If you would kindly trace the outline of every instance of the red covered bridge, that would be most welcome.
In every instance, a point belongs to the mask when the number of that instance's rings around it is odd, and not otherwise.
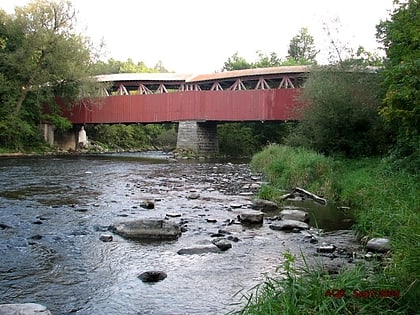
[[[124,73],[98,76],[97,80],[105,84],[102,96],[83,100],[65,115],[75,124],[126,123],[146,123],[179,122],[178,147],[191,149],[195,151],[213,152],[217,149],[216,124],[222,122],[249,121],[277,121],[294,120],[298,118],[296,109],[299,105],[297,98],[306,74],[310,69],[306,66],[286,66],[278,67],[241,70],[199,75],[186,75],[171,73]]]

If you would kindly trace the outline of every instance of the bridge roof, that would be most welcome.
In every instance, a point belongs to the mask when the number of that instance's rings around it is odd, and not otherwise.
[[[279,66],[281,67],[259,68],[249,69],[229,71],[220,72],[208,74],[190,74],[168,73],[121,73],[100,75],[96,76],[97,80],[101,82],[127,82],[129,81],[154,82],[193,83],[200,82],[233,79],[243,77],[257,77],[271,75],[296,74],[309,72],[309,66]]]
[[[95,76],[99,82],[118,82],[125,81],[123,82],[132,81],[138,81],[161,82],[185,82],[188,77],[191,77],[191,74],[162,73],[119,73],[115,74],[108,74]]]
[[[242,77],[256,77],[272,75],[296,74],[309,72],[309,66],[281,66],[279,67],[259,68],[239,70],[221,72],[209,74],[201,74],[190,77],[188,82],[198,82],[209,81],[230,79]]]

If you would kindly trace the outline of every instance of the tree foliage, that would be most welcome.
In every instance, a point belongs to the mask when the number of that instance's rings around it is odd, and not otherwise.
[[[289,45],[288,54],[288,59],[291,59],[300,64],[316,64],[316,58],[318,51],[316,50],[313,36],[310,34],[307,28],[304,27],[300,29],[299,33],[292,38]]]
[[[224,64],[221,70],[226,71],[240,70],[258,68],[264,68],[281,66],[302,65],[317,64],[315,59],[318,52],[316,51],[313,37],[310,34],[307,28],[302,28],[298,34],[291,39],[288,53],[289,55],[284,58],[279,57],[275,51],[268,54],[263,52],[260,50],[256,51],[257,57],[256,62],[250,62],[236,52],[224,62]]]
[[[389,20],[381,22],[377,28],[377,36],[384,46],[386,54],[385,68],[383,72],[383,85],[385,92],[381,113],[391,127],[395,129],[398,135],[396,150],[397,155],[401,157],[407,157],[417,163],[417,168],[420,161],[420,136],[419,132],[420,116],[420,4],[418,0],[408,0],[406,1],[395,1],[396,7]]]
[[[248,62],[244,57],[239,56],[239,52],[235,52],[232,56],[228,58],[226,62],[224,64],[222,71],[226,71],[241,70],[254,68],[252,64],[253,63]]]
[[[125,149],[149,149],[156,145],[161,149],[172,149],[176,147],[176,135],[175,126],[172,124],[147,124],[149,125],[133,124],[128,125],[122,124],[109,125],[101,124],[99,125],[91,126],[87,126],[87,132],[90,135],[91,141],[98,142],[106,145],[111,149]]]
[[[379,154],[385,150],[387,134],[384,129],[378,110],[380,104],[379,93],[380,76],[365,69],[340,66],[323,66],[311,70],[301,96],[305,106],[302,111],[302,119],[294,132],[288,139],[289,144],[306,147],[330,155],[343,155],[348,157],[367,156]]]
[[[88,91],[94,84],[89,78],[87,71],[91,62],[91,53],[88,39],[79,34],[75,30],[75,12],[70,1],[64,0],[57,1],[53,0],[44,1],[35,0],[25,6],[16,8],[14,14],[8,14],[0,10],[0,107],[2,126],[0,130],[1,145],[7,145],[14,149],[18,149],[37,138],[37,126],[43,119],[43,110],[45,105],[50,105],[50,115],[58,115],[59,113],[54,101],[55,96],[61,96],[70,100],[82,96],[84,92]],[[27,126],[20,128],[18,131],[17,126]],[[15,133],[20,133],[18,138]]]
[[[119,61],[112,58],[106,62],[102,61],[98,61],[94,63],[91,67],[90,72],[93,75],[111,74],[118,73],[148,73],[165,72],[169,72],[163,65],[161,61],[160,61],[152,68],[149,67],[142,61],[136,63],[130,58],[125,61]]]

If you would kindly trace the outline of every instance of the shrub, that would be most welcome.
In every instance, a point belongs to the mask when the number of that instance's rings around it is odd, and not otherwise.
[[[305,84],[305,88],[301,96],[302,100],[306,105],[302,108],[302,118],[296,129],[288,138],[286,143],[295,146],[302,146],[329,155],[342,155],[349,157],[369,156],[381,154],[386,150],[387,136],[382,119],[378,113],[380,103],[379,98],[379,75],[364,70],[334,66],[316,68],[312,70]]]

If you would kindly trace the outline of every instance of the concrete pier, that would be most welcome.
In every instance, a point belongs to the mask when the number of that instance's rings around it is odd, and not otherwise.
[[[195,121],[180,121],[178,128],[177,145],[177,149],[186,150],[192,151],[196,153],[210,154],[214,154],[218,153],[217,122]]]

